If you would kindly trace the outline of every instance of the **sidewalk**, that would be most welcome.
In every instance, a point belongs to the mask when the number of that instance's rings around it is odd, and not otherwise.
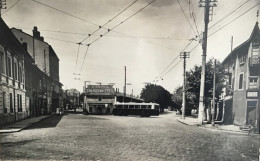
[[[248,131],[244,131],[239,128],[239,126],[231,125],[223,125],[215,124],[215,126],[213,126],[210,124],[199,125],[198,122],[197,118],[193,117],[185,117],[185,118],[184,120],[181,116],[177,118],[177,122],[178,121],[186,125],[193,126],[200,126],[200,127],[209,129],[214,130],[219,130],[229,132],[234,132],[244,134],[248,134]]]
[[[7,133],[18,132],[33,124],[37,123],[44,119],[49,117],[53,115],[43,115],[45,116],[34,117],[30,118],[15,122],[11,124],[4,126],[0,128],[0,134],[3,133]]]

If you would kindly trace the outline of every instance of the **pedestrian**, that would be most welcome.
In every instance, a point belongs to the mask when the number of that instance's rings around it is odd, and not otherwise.
[[[248,135],[249,135],[254,132],[255,128],[254,124],[252,120],[249,121],[249,126]]]

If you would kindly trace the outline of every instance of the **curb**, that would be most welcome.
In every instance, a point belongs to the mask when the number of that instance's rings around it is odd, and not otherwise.
[[[197,124],[189,124],[183,121],[178,118],[176,120],[181,123],[189,126],[200,126]]]
[[[197,126],[204,129],[211,130],[216,130],[222,132],[220,131],[225,132],[234,133],[244,135],[253,136],[260,136],[259,134],[252,134],[248,135],[248,134],[247,132],[239,131],[235,131],[231,130],[221,129],[221,127],[207,127],[204,125],[193,124],[189,124],[183,121],[178,118],[176,120],[181,123],[185,125],[192,126]]]

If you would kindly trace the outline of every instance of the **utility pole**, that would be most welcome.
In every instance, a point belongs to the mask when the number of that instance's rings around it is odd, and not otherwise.
[[[0,0],[0,18],[2,14],[1,11],[2,9],[6,9],[5,4],[6,6],[6,0]]]
[[[198,123],[198,124],[202,124],[203,122],[203,117],[205,106],[204,100],[205,84],[205,70],[206,62],[207,48],[207,44],[208,30],[209,16],[212,15],[213,11],[213,7],[216,7],[216,0],[200,0],[199,3],[200,3],[199,7],[204,7],[204,20],[205,26],[203,36],[202,47],[203,51],[202,58],[202,63],[201,80],[200,90],[199,105]],[[211,14],[210,12],[211,10]]]
[[[214,69],[213,84],[213,99],[212,114],[212,123],[211,121],[212,126],[215,126],[215,97],[216,83],[216,59],[214,59]]]
[[[233,50],[233,35],[231,38],[231,53]]]
[[[190,56],[188,52],[185,52],[181,53],[180,57],[183,58],[184,62],[183,60],[183,107],[182,114],[182,118],[185,119],[186,102],[186,58],[190,58],[188,57]]]
[[[125,102],[126,92],[126,66],[124,66],[125,73],[124,86],[124,93],[123,102]]]

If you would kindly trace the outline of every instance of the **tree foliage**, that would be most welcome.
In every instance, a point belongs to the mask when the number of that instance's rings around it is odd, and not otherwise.
[[[146,102],[152,102],[160,104],[160,107],[162,111],[165,107],[166,108],[171,105],[171,94],[165,89],[161,86],[160,86],[153,84],[149,84],[144,87],[141,92],[141,96],[140,97]]]
[[[186,82],[186,90],[187,88],[186,95],[186,100],[187,108],[198,108],[199,104],[200,87],[201,77],[201,66],[195,65],[194,68],[187,72],[186,73],[187,78]],[[210,59],[206,64],[205,85],[204,101],[207,108],[213,96],[213,73],[214,75],[213,65],[214,59]],[[218,99],[224,86],[224,80],[225,74],[224,69],[220,62],[218,60],[216,63],[216,94],[216,99]],[[181,107],[182,99],[182,86],[177,88],[176,89],[173,95],[172,99],[175,105],[179,108]],[[181,103],[180,101],[181,98]]]

